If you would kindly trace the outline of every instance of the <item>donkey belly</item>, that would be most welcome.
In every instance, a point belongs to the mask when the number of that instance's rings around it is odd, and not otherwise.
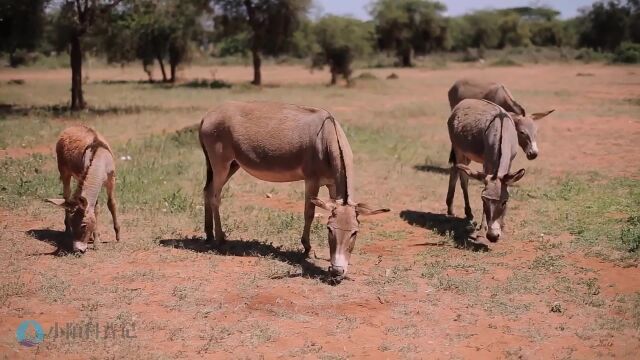
[[[258,151],[246,151],[255,149],[245,149],[245,151],[235,151],[235,161],[249,174],[263,181],[276,182],[288,182],[304,180],[305,178],[304,166],[306,157],[304,151],[300,150],[289,153],[278,152],[261,153]]]
[[[284,169],[280,170],[274,169],[268,169],[262,168],[258,166],[248,166],[248,165],[238,161],[239,165],[248,173],[253,176],[261,180],[271,182],[290,182],[304,180],[305,178],[304,173],[303,175],[302,167],[290,169]]]

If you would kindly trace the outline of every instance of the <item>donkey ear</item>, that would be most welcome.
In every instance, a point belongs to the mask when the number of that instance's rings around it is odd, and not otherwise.
[[[503,182],[507,184],[507,185],[511,185],[515,183],[521,179],[525,174],[525,169],[521,169],[517,171],[517,172],[505,175],[503,178]]]
[[[547,112],[535,113],[531,114],[531,118],[535,121],[541,120],[542,119],[555,111],[555,109],[551,109],[553,110],[545,111]]]
[[[372,209],[369,205],[362,203],[358,203],[356,207],[356,210],[357,214],[364,216],[377,215],[375,214],[385,213],[390,211],[390,209],[386,208]]]
[[[486,177],[486,176],[487,175],[482,172],[473,170],[467,166],[462,164],[457,164],[456,167],[470,177],[480,181],[485,181]]]
[[[67,204],[65,199],[59,199],[55,198],[57,199],[45,199],[45,203],[46,202],[59,206],[63,207],[67,207]]]
[[[311,202],[316,206],[328,211],[333,211],[336,207],[335,203],[332,201],[326,202],[318,198],[315,197],[311,199]]]

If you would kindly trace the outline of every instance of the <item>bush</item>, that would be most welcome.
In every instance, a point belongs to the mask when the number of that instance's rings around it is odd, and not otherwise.
[[[9,65],[14,68],[30,64],[38,60],[39,54],[27,52],[26,50],[19,49],[9,56]]]
[[[637,252],[640,248],[640,215],[636,215],[628,218],[627,223],[622,230],[621,237],[622,242],[625,248],[630,252]]]
[[[222,80],[215,79],[210,81],[203,79],[197,79],[186,83],[182,85],[185,87],[196,88],[203,88],[220,89],[231,88],[232,85]]]
[[[593,50],[588,48],[582,48],[578,53],[575,58],[577,60],[584,61],[582,62],[588,63],[593,62],[604,61],[608,60],[608,56],[606,54],[599,52]]]
[[[636,43],[626,42],[620,45],[614,54],[613,62],[619,63],[623,63],[634,64],[640,63],[640,44]]]

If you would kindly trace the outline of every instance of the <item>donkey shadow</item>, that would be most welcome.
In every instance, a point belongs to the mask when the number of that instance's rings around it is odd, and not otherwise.
[[[56,247],[55,251],[48,253],[44,253],[32,254],[35,255],[50,255],[59,256],[64,254],[69,251],[69,242],[65,231],[62,231],[50,229],[31,229],[27,231],[26,230],[25,234],[35,239]]]
[[[488,251],[489,247],[485,244],[475,241],[473,234],[475,231],[474,226],[467,219],[428,212],[424,212],[411,210],[404,210],[399,213],[401,218],[411,225],[421,227],[432,231],[441,236],[447,236],[451,234],[454,244],[458,248],[468,249],[474,251]]]
[[[449,167],[444,167],[433,165],[425,164],[421,164],[423,165],[416,165],[415,164],[414,169],[418,171],[427,172],[444,175],[449,175],[451,171]]]
[[[317,279],[327,284],[334,285],[340,282],[335,279],[330,278],[326,270],[318,266],[300,251],[282,249],[282,246],[275,246],[271,243],[267,243],[259,240],[227,240],[222,246],[214,245],[201,238],[194,237],[190,238],[172,239],[159,240],[161,246],[192,251],[200,253],[211,253],[224,256],[249,257],[269,257],[284,263],[295,266],[300,266],[301,272],[290,274],[275,278],[287,278],[304,277],[313,279]]]

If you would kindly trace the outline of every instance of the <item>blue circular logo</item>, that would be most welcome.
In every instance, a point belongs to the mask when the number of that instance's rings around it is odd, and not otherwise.
[[[16,337],[19,343],[24,346],[28,347],[32,347],[42,342],[44,339],[45,334],[41,325],[37,321],[33,320],[23,320],[19,325],[16,331]]]

